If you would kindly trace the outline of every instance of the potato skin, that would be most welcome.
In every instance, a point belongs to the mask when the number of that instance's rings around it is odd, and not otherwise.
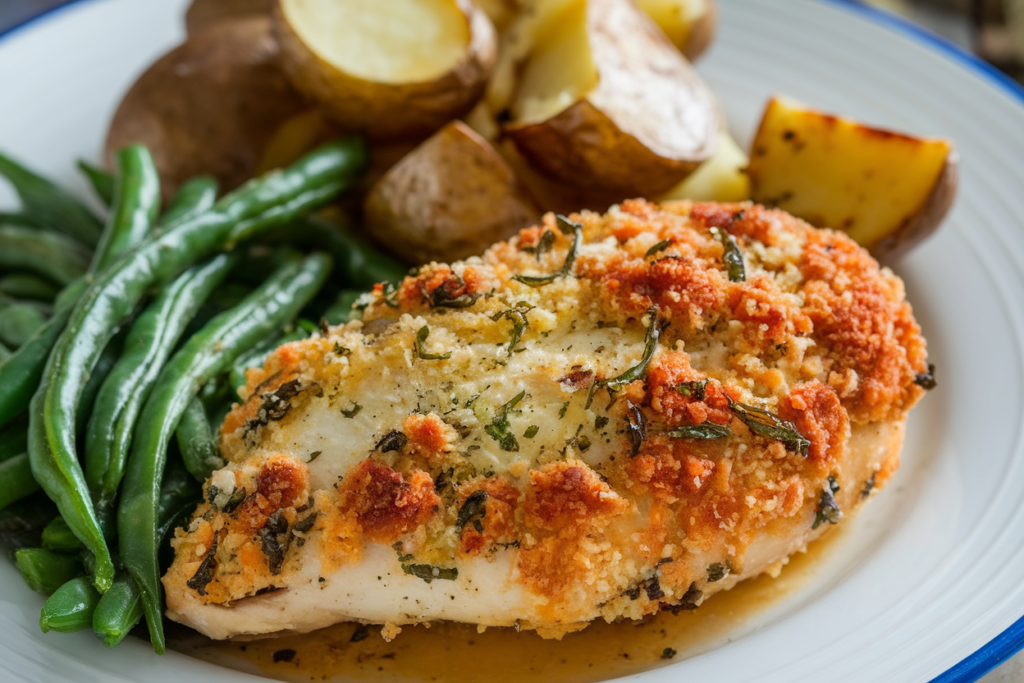
[[[268,17],[274,0],[193,0],[185,15],[185,25],[189,36],[219,22],[259,16]]]
[[[431,81],[396,84],[373,82],[345,74],[323,60],[305,45],[286,20],[281,0],[276,1],[273,10],[274,30],[282,48],[284,70],[295,87],[312,101],[320,102],[328,113],[346,130],[362,134],[374,141],[404,139],[422,140],[450,121],[467,113],[480,98],[497,57],[497,36],[493,25],[485,13],[470,0],[454,0],[469,21],[470,39],[465,56],[451,71]]]
[[[583,98],[546,121],[513,123],[506,130],[524,157],[545,174],[575,186],[594,187],[628,196],[655,196],[673,187],[714,153],[718,124],[718,106],[712,93],[658,27],[633,4],[619,0],[588,0],[586,20],[593,60],[599,76],[598,86]]]
[[[513,171],[487,142],[461,121],[453,121],[406,156],[380,179],[367,196],[364,207],[366,227],[371,237],[410,265],[464,258],[481,253],[493,242],[506,239],[539,220],[540,213],[520,185]]]
[[[881,262],[888,263],[898,258],[936,231],[952,206],[956,195],[959,177],[959,156],[955,149],[951,149],[936,184],[920,210],[909,223],[884,237],[870,248],[871,253]]]
[[[707,0],[707,11],[693,24],[687,43],[682,49],[683,54],[689,61],[693,62],[705,52],[715,37],[718,21],[718,10],[716,0]]]
[[[221,23],[200,32],[158,60],[140,77],[123,98],[111,122],[104,147],[104,157],[109,168],[116,151],[136,141],[148,146],[160,172],[164,199],[171,197],[183,181],[200,174],[211,174],[220,181],[222,190],[230,190],[252,177],[266,145],[279,125],[305,108],[303,100],[285,78],[278,65],[279,52],[267,18],[258,17]]]

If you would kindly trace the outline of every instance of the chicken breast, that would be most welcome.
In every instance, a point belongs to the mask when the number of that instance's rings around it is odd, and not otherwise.
[[[402,625],[441,619],[529,629],[555,638],[597,619],[637,619],[661,609],[692,610],[710,595],[763,572],[777,572],[788,557],[853,511],[897,469],[907,412],[932,382],[925,344],[898,279],[847,238],[761,206],[677,203],[660,207],[637,199],[600,214],[552,217],[464,263],[425,265],[396,288],[377,287],[362,319],[278,348],[262,369],[250,371],[244,397],[221,426],[221,449],[229,464],[206,483],[206,501],[173,542],[177,557],[164,579],[169,617],[216,639],[307,631],[345,620],[382,624],[390,637]]]

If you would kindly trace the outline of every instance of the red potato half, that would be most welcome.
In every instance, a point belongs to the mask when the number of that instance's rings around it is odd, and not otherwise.
[[[569,4],[536,43],[537,47],[526,64],[512,107],[513,120],[505,129],[525,158],[535,167],[555,179],[578,186],[599,188],[624,195],[655,196],[672,188],[715,152],[719,115],[714,96],[662,31],[629,0],[578,0]]]
[[[185,15],[186,30],[190,36],[195,33],[217,23],[258,16],[269,17],[273,0],[193,0]]]
[[[151,151],[161,176],[163,197],[170,198],[181,183],[199,174],[211,174],[220,181],[222,191],[234,188],[253,176],[269,142],[281,124],[307,107],[279,68],[279,52],[266,17],[220,22],[198,33],[154,63],[134,84],[121,102],[111,122],[105,144],[105,161],[110,167],[116,151],[132,143],[144,143]]]
[[[464,258],[481,253],[494,242],[510,237],[520,229],[538,221],[541,214],[521,186],[513,171],[487,142],[460,120],[449,124],[404,157],[379,180],[366,197],[364,208],[365,227],[372,238],[407,263],[414,264]]]
[[[275,31],[281,43],[284,69],[297,89],[314,102],[319,102],[333,119],[346,130],[363,134],[372,140],[423,139],[447,123],[467,113],[481,96],[497,55],[497,35],[487,15],[470,0],[389,0],[385,2],[366,2],[362,0],[276,0],[273,14]]]
[[[896,258],[937,230],[956,197],[958,156],[951,142],[940,138],[922,138],[873,127],[853,120],[824,113],[782,96],[769,101],[752,145],[748,170],[753,201],[779,207],[818,226],[840,229],[883,261]]]

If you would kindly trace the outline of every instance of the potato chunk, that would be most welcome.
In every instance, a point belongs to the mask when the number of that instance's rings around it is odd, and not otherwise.
[[[852,120],[816,111],[787,98],[777,97],[770,100],[753,143],[749,170],[753,201],[777,206],[818,226],[842,230],[879,258],[894,258],[936,230],[955,198],[958,158],[951,143],[945,139],[915,137],[868,126]]]

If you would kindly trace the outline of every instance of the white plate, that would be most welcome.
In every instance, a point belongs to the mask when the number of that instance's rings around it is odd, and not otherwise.
[[[636,677],[651,683],[704,678],[717,681],[858,681],[972,680],[1023,644],[1024,584],[1019,578],[1024,554],[1024,463],[1021,444],[1024,271],[1024,96],[978,63],[940,41],[845,2],[802,0],[721,0],[721,35],[699,68],[720,97],[741,143],[746,143],[768,96],[779,91],[822,108],[898,129],[955,139],[962,158],[960,196],[943,230],[897,266],[929,342],[930,357],[939,367],[939,386],[913,411],[902,471],[853,523],[853,530],[808,585],[709,652]],[[0,148],[85,192],[71,165],[75,158],[97,158],[107,122],[121,94],[146,65],[181,38],[184,0],[91,0],[78,2],[8,34],[0,44]],[[36,625],[42,599],[25,588],[12,564],[0,561],[0,678],[30,681],[243,681],[256,679],[172,653],[158,659],[144,643],[130,640],[109,652],[88,633],[43,636]],[[0,207],[14,200],[0,187]]]

